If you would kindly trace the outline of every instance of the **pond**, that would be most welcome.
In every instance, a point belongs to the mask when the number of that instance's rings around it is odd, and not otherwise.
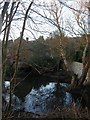
[[[66,107],[71,104],[72,100],[72,97],[70,93],[66,92],[65,92],[63,88],[68,86],[66,85],[68,84],[56,83],[48,83],[45,85],[40,85],[40,87],[36,88],[29,89],[31,90],[22,98],[21,98],[18,93],[17,97],[14,93],[12,96],[12,108],[13,112],[15,110],[22,110],[27,112],[31,112],[42,115],[42,114],[46,114],[46,113],[54,111],[54,109],[58,107],[58,106],[62,107]],[[8,91],[10,83],[7,81],[5,81],[5,88],[8,90],[2,95],[4,96],[7,103],[9,102],[9,95]],[[22,89],[22,93],[23,95],[23,91]],[[25,88],[24,91],[25,93]],[[29,84],[28,82],[27,84]]]
[[[15,89],[15,90],[12,95],[12,99],[11,110],[14,111],[23,111],[37,114],[42,115],[44,115],[50,112],[54,113],[53,112],[54,110],[58,108],[62,110],[64,107],[65,109],[67,108],[73,105],[72,104],[73,99],[76,103],[76,107],[77,106],[84,109],[85,111],[85,108],[89,108],[87,109],[90,110],[90,86],[82,86],[73,90],[69,93],[65,91],[65,87],[66,89],[68,86],[68,84],[64,83],[58,83],[59,81],[56,82],[56,79],[52,80],[51,77],[43,76],[45,77],[39,76],[40,77],[35,76],[27,77],[23,82],[23,80],[20,75],[20,83]],[[6,102],[7,105],[9,101],[9,94],[10,82],[6,80],[3,86],[3,97]],[[78,67],[80,68],[83,66],[79,63],[74,62],[72,68],[72,69],[79,77],[81,74],[81,70],[77,69]],[[60,80],[62,80],[61,77]],[[71,116],[71,113],[70,114]]]
[[[24,103],[25,111],[31,112],[30,111],[34,113],[42,114],[44,113],[51,112],[57,107],[60,105],[61,106],[65,106],[69,104],[70,104],[71,100],[71,95],[68,93],[66,93],[62,90],[57,89],[57,84],[55,83],[50,83],[44,87],[43,84],[38,90],[32,89],[32,90],[25,98],[25,105]],[[60,85],[59,87],[61,87]]]

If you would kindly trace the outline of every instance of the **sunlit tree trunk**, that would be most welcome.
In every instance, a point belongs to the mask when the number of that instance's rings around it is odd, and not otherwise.
[[[75,13],[75,11],[73,11],[74,15],[75,15],[76,21],[79,27],[81,28],[85,35],[86,44],[85,48],[83,52],[82,61],[83,66],[82,73],[80,77],[81,78],[75,77],[74,77],[73,81],[72,79],[73,83],[72,81],[73,85],[71,85],[75,87],[79,86],[83,85],[83,84],[86,79],[89,67],[90,67],[90,22],[89,24],[90,18],[90,11],[88,8],[88,14],[89,12],[88,17],[88,34],[87,32],[85,28],[86,28],[85,25],[84,21],[82,22],[81,20],[83,20],[85,16],[84,15],[82,18],[80,13]],[[82,19],[80,20],[80,16]],[[76,83],[78,84],[75,84]]]
[[[90,35],[88,35],[88,39],[87,44],[83,53],[83,67],[82,74],[79,81],[78,85],[82,85],[84,82],[86,78],[88,70],[90,66]]]

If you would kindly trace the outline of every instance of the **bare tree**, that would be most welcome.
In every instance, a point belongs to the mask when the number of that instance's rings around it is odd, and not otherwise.
[[[90,56],[89,52],[88,53],[88,55],[86,55],[86,51],[87,51],[90,51],[89,44],[90,44],[89,41],[89,35],[87,33],[87,24],[85,23],[85,19],[86,17],[85,16],[89,14],[85,13],[85,10],[87,9],[83,9],[82,5],[80,9],[81,10],[77,10],[77,8],[75,9],[70,6],[68,6],[64,3],[58,0],[56,1],[52,1],[51,4],[47,5],[48,4],[44,5],[44,10],[45,8],[48,12],[48,15],[47,12],[43,11],[43,14],[41,14],[34,10],[34,12],[38,14],[44,18],[47,22],[51,24],[57,28],[60,34],[60,53],[63,57],[65,62],[66,67],[67,66],[66,68],[68,69],[68,67],[66,63],[66,59],[64,53],[62,41],[63,38],[62,33],[62,20],[63,22],[62,17],[62,5],[66,6],[67,7],[72,10],[73,10],[73,12],[75,16],[75,18],[77,25],[81,30],[81,32],[85,34],[85,38],[87,42],[83,55],[83,59],[86,63],[83,66],[82,74],[80,78],[79,79],[79,80],[75,80],[79,78],[75,77],[77,76],[73,76],[75,74],[71,71],[72,74],[72,78],[76,79],[74,80],[77,81],[75,85],[75,86],[80,85],[82,85],[85,80],[88,70],[90,62],[90,58],[89,54]],[[73,27],[73,25],[71,30],[73,30],[72,32],[77,35],[75,32],[77,31],[74,31]],[[79,34],[81,34],[80,32]],[[78,31],[77,32],[78,34]]]
[[[3,8],[0,18],[0,35],[1,33],[2,26],[4,18],[4,17],[9,5],[9,2],[5,2]]]
[[[83,52],[82,61],[83,67],[82,74],[77,83],[76,86],[78,85],[82,85],[84,82],[86,78],[88,70],[90,66],[90,39],[89,41],[90,37],[89,39],[90,35],[89,36],[87,27],[88,25],[86,21],[88,20],[86,20],[87,18],[85,14],[82,15],[82,13],[79,13],[75,11],[73,11],[74,16],[75,14],[75,19],[77,24],[82,31],[82,32],[85,36],[86,45],[84,51]],[[84,9],[84,13],[86,9],[83,8],[85,7],[80,6],[82,7],[79,9],[83,11]],[[78,78],[76,78],[75,81],[78,81],[76,79]]]
[[[2,12],[0,16],[0,33],[1,35],[1,31],[3,23],[4,17],[9,5],[9,2],[5,2],[3,7]],[[1,97],[2,93],[1,95],[2,89],[1,90],[2,86],[2,82],[0,85],[0,119],[2,119],[2,113],[1,115],[2,111],[2,101],[1,103],[2,99],[2,95]],[[2,79],[2,59],[0,59],[0,79]],[[2,49],[2,45],[0,40],[0,58],[2,58],[2,51],[1,53]],[[2,3],[1,1],[0,4]]]
[[[19,45],[17,51],[15,65],[15,70],[13,75],[10,81],[10,96],[9,103],[7,107],[6,112],[4,117],[10,116],[11,112],[11,110],[9,114],[8,111],[9,111],[11,107],[12,99],[13,88],[15,84],[15,78],[17,70],[18,62],[19,58],[19,54],[21,43],[22,41],[25,28],[26,21],[27,19],[28,13],[34,1],[35,0],[32,0],[32,1],[29,5],[26,11],[23,23],[21,35],[19,41]],[[13,4],[12,5],[13,7]]]
[[[42,20],[46,22],[46,24],[51,25],[55,28],[56,28],[56,29],[59,33],[59,37],[60,35],[59,40],[59,44],[58,42],[59,46],[59,57],[63,56],[61,57],[63,58],[66,70],[68,70],[67,63],[65,55],[65,52],[63,48],[63,42],[62,44],[63,38],[63,26],[62,28],[63,24],[63,17],[62,16],[63,12],[63,8],[62,4],[60,4],[58,0],[54,0],[49,3],[51,4],[44,3],[41,7],[43,11],[43,13],[39,13],[39,12],[35,10],[31,10],[36,13],[44,19]]]

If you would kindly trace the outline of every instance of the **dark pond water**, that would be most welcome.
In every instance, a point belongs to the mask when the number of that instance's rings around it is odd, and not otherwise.
[[[54,83],[49,83],[45,85],[42,84],[39,88],[36,88],[38,89],[33,88],[29,91],[31,92],[29,92],[21,99],[20,99],[18,94],[18,98],[14,93],[12,96],[12,110],[21,110],[19,109],[29,112],[31,112],[39,114],[45,114],[45,113],[53,111],[53,110],[59,106],[64,107],[68,106],[72,102],[72,98],[70,93],[64,91],[63,87],[67,87],[67,85],[66,84]],[[8,89],[4,95],[3,93],[3,95],[7,102],[9,101],[9,96]],[[7,80],[5,83],[5,87],[6,89],[9,88],[10,83]],[[23,91],[22,89],[22,93],[23,95]],[[25,90],[24,91],[25,93]]]

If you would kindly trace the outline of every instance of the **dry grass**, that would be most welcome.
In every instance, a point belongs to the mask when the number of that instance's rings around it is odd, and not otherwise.
[[[10,115],[6,120],[11,120],[21,119],[25,119],[38,118],[42,119],[43,118],[47,119],[50,118],[56,118],[65,119],[69,119],[69,120],[73,119],[76,120],[74,119],[81,120],[79,119],[87,120],[85,119],[90,120],[87,110],[88,109],[83,109],[75,107],[73,104],[67,107],[58,107],[52,112],[45,114],[41,115],[28,112],[18,111],[20,112],[15,111],[14,114],[13,112],[10,119]],[[3,120],[5,120],[5,119],[6,118],[2,119]]]
[[[66,108],[65,107],[63,108],[59,107],[55,109],[56,110],[51,113],[49,113],[43,117],[45,118],[63,118],[76,119],[85,119],[83,120],[88,119],[89,119],[89,117],[86,109],[83,109],[77,108],[72,105],[73,106],[70,106]],[[42,117],[44,116],[40,116]]]

